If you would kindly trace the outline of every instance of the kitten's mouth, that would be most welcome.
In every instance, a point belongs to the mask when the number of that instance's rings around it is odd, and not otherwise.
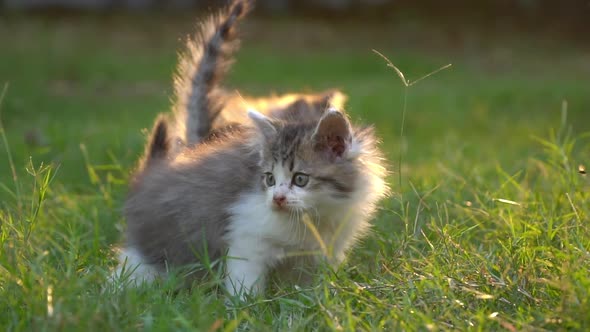
[[[288,213],[292,211],[297,209],[299,207],[295,204],[286,203],[282,204],[278,204],[274,203],[271,207],[273,211],[281,213]]]

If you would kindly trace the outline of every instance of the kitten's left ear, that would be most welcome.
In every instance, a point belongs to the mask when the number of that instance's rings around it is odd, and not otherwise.
[[[276,134],[277,130],[274,123],[270,119],[261,113],[249,108],[248,112],[248,116],[249,116],[265,139],[269,140],[273,138]]]
[[[320,120],[312,136],[314,148],[326,156],[332,161],[336,160],[338,158],[342,158],[350,147],[352,140],[352,131],[348,120],[344,114],[334,108],[329,108],[324,114]]]

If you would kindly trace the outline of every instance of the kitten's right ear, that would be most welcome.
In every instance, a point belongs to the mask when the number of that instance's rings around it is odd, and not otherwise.
[[[345,156],[352,143],[352,132],[351,127],[346,116],[335,108],[329,108],[321,118],[312,136],[312,138],[315,150],[320,152],[332,161]]]
[[[260,133],[264,136],[264,138],[268,140],[274,137],[277,133],[277,129],[274,124],[272,120],[261,113],[251,109],[248,110],[248,115],[254,123],[258,129]]]

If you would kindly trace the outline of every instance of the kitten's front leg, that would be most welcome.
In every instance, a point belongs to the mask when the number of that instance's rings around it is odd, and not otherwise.
[[[226,275],[225,282],[227,290],[234,296],[238,295],[243,299],[245,294],[250,294],[255,295],[260,293],[264,290],[267,268],[266,262],[263,257],[257,256],[235,247],[230,247],[228,254],[226,269]]]

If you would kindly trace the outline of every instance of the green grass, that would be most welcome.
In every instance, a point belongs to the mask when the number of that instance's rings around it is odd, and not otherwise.
[[[416,27],[408,23],[391,24],[384,29],[352,23],[344,26],[314,22],[296,25],[291,21],[252,21],[246,26],[249,33],[229,83],[248,94],[340,87],[350,95],[349,110],[355,120],[375,124],[394,173],[389,180],[396,194],[384,201],[372,234],[351,253],[349,262],[338,271],[324,271],[312,288],[274,287],[262,297],[229,308],[215,283],[175,292],[175,280],[155,286],[117,291],[103,285],[115,262],[112,247],[120,243],[124,221],[120,213],[129,173],[142,150],[146,129],[157,113],[168,109],[178,39],[191,29],[187,19],[139,17],[128,22],[123,18],[46,19],[8,18],[0,32],[1,55],[0,80],[10,83],[2,104],[1,116],[7,143],[0,146],[0,326],[7,330],[228,330],[239,329],[262,330],[590,330],[590,179],[578,173],[578,165],[590,165],[590,69],[586,51],[567,44],[548,44],[526,36],[479,36],[480,43],[443,47],[439,40],[408,40],[395,33]],[[405,90],[399,79],[370,48],[381,50],[412,80],[450,62],[454,66]],[[399,139],[405,92],[407,96],[404,137]],[[8,156],[14,161],[14,178]],[[518,40],[531,40],[528,47]],[[400,151],[404,159],[398,169]],[[335,37],[350,33],[349,39]]]

